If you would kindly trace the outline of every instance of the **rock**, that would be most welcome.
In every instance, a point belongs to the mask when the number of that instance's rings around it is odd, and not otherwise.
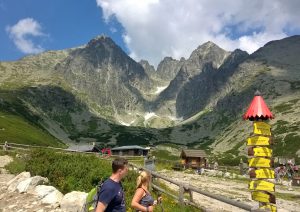
[[[214,178],[217,174],[217,171],[215,170],[205,170],[207,171],[206,175],[209,176],[214,176]]]
[[[41,199],[48,195],[49,194],[56,190],[56,188],[52,186],[40,185],[39,185],[32,191],[28,193],[31,193],[37,196]]]
[[[80,212],[82,209],[85,203],[86,197],[87,197],[87,193],[75,191],[74,191],[65,195],[62,200],[60,204],[61,209],[64,211],[69,212]]]
[[[244,175],[237,175],[237,178],[240,179],[246,179],[248,177]]]
[[[232,176],[233,179],[237,178],[237,174],[233,173]]]
[[[231,176],[232,175],[228,172],[227,171],[224,175],[224,178],[230,178]]]
[[[222,171],[218,171],[216,176],[221,177],[223,176],[223,172]]]
[[[30,178],[29,178],[19,183],[18,187],[17,185],[17,191],[18,189],[19,193],[21,193],[28,192],[26,191],[32,189],[38,185],[45,184],[43,183],[48,183],[48,179],[40,176],[35,176]]]
[[[8,189],[8,190],[12,192],[16,191],[17,187],[20,182],[25,180],[29,178],[30,178],[30,173],[28,172],[23,172],[21,173],[7,183]]]
[[[55,187],[51,186],[41,185],[37,185],[33,191],[31,191],[31,192],[40,198],[42,203],[47,204],[55,204],[60,203],[63,197],[63,194],[56,189]]]
[[[6,169],[2,168],[0,168],[0,174],[9,174],[9,173]]]
[[[55,204],[60,203],[63,198],[63,194],[57,190],[55,188],[55,190],[44,197],[41,201],[42,203],[47,204]]]
[[[13,161],[13,158],[7,155],[3,155],[5,156],[0,156],[0,162],[1,160],[0,164],[0,168],[3,168],[11,162]]]

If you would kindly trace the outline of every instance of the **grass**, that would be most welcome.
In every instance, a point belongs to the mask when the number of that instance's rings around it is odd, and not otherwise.
[[[165,211],[180,212],[188,212],[201,211],[201,210],[191,206],[179,205],[177,200],[167,195],[163,195],[163,207]],[[178,195],[178,192],[174,190],[169,188],[167,185],[160,181],[156,181],[155,184],[167,192],[176,196]],[[159,192],[155,193],[156,198],[159,193]],[[187,198],[186,195],[185,198]],[[173,207],[176,206],[178,207]]]
[[[275,196],[278,198],[291,201],[300,203],[300,195],[297,195],[289,193],[283,193],[275,192]]]
[[[246,156],[236,156],[231,153],[223,153],[220,157],[219,155],[217,160],[219,164],[219,165],[232,166],[238,166],[240,162],[241,157],[242,158],[244,162],[248,160],[247,159]]]
[[[176,161],[179,160],[179,154],[178,156],[172,155],[169,151],[165,150],[155,150],[150,153],[154,156],[158,159],[158,158],[162,160],[172,160]]]
[[[51,135],[46,131],[33,124],[28,122],[25,118],[5,111],[0,111],[0,143],[4,143],[4,141],[13,142],[11,143],[27,144],[44,146],[61,147],[67,147],[57,139]]]
[[[290,133],[283,137],[276,137],[275,140],[274,151],[274,155],[279,156],[284,156],[293,157],[297,154],[296,153],[300,148],[300,136],[295,133]],[[298,160],[299,162],[299,157],[295,157],[297,163]]]
[[[295,82],[290,82],[291,89],[294,90],[299,90],[300,88],[300,81],[293,81]]]
[[[237,144],[231,149],[227,151],[226,152],[226,153],[230,153],[234,155],[238,155],[239,153],[239,148],[243,146],[244,145],[244,141],[239,141],[241,142],[237,142]],[[235,140],[237,139],[233,138],[233,140]],[[233,142],[235,141],[231,141]]]
[[[274,108],[275,112],[279,112],[280,113],[289,111],[293,108],[293,104],[289,102],[284,102],[286,103],[282,103],[280,104],[275,106]]]

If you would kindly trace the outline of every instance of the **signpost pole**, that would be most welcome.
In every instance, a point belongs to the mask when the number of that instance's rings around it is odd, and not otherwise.
[[[249,189],[251,192],[252,199],[259,202],[259,209],[266,209],[275,212],[277,211],[275,193],[275,184],[271,182],[267,181],[267,179],[275,179],[273,167],[272,150],[271,146],[272,142],[271,133],[271,126],[264,121],[266,121],[274,117],[265,103],[259,92],[256,92],[254,97],[247,111],[244,115],[243,119],[253,121],[253,135],[247,139],[248,153],[248,161],[250,170],[249,173],[250,176]]]

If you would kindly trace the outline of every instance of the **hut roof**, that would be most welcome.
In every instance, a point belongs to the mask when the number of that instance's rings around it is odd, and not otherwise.
[[[140,146],[136,145],[133,145],[129,146],[124,146],[112,148],[111,150],[130,150],[134,149],[143,150],[150,150],[148,148],[144,148]]]
[[[181,154],[181,158],[182,156],[189,157],[207,157],[207,156],[204,150],[199,150],[189,149],[185,149],[183,150],[182,150]]]

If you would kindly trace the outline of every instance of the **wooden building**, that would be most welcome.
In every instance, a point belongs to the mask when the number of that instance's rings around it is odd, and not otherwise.
[[[116,147],[111,149],[112,155],[127,156],[147,156],[150,149],[148,148],[144,148],[140,146],[134,145],[130,146],[126,146]]]
[[[183,149],[180,156],[181,160],[181,164],[186,168],[194,168],[203,167],[207,167],[207,156],[204,150],[188,149]]]

